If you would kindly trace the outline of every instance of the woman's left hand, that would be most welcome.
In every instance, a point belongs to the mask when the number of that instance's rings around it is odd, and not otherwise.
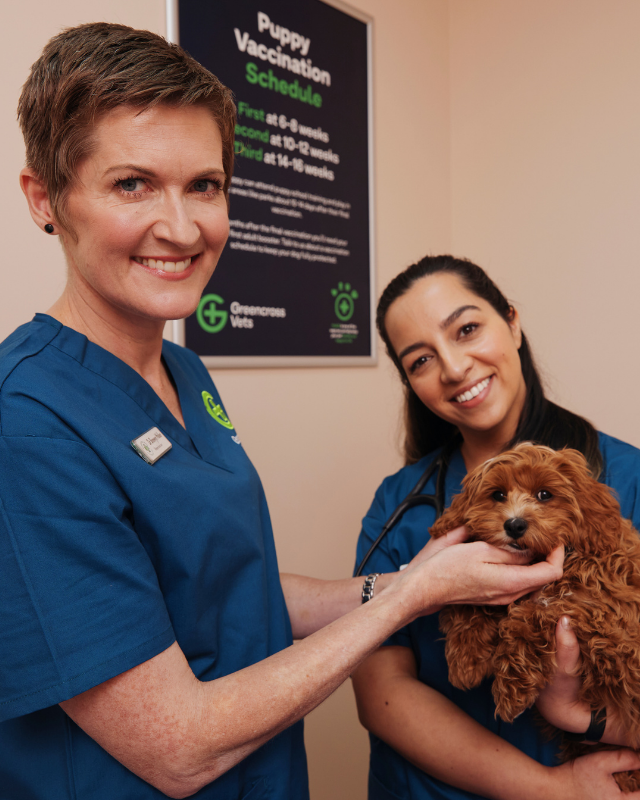
[[[556,653],[557,669],[552,681],[541,691],[536,704],[537,709],[547,721],[562,730],[578,733],[586,731],[590,722],[590,707],[578,699],[581,686],[581,655],[578,641],[571,627],[570,617],[564,616],[557,622],[556,633]]]
[[[556,651],[557,670],[552,680],[541,692],[536,703],[537,709],[547,721],[561,730],[574,733],[585,733],[590,725],[591,711],[589,705],[578,698],[582,682],[580,675],[581,671],[581,654],[578,640],[571,627],[570,617],[564,615],[558,622],[556,629]],[[607,723],[601,741],[605,743],[623,746],[631,746],[630,740],[621,732],[611,709],[607,709]]]

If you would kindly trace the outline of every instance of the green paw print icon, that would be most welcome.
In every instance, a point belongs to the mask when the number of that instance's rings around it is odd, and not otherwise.
[[[335,299],[334,308],[337,318],[343,322],[348,321],[352,316],[354,312],[354,302],[358,297],[358,292],[354,289],[352,289],[350,283],[339,282],[337,288],[331,289],[331,294]]]

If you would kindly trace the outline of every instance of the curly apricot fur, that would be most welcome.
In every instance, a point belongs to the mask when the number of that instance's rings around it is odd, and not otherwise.
[[[460,688],[470,689],[492,674],[496,714],[509,723],[533,703],[555,670],[555,627],[560,617],[568,614],[581,647],[583,680],[580,698],[594,708],[606,707],[615,714],[633,745],[640,749],[640,538],[630,522],[621,517],[619,505],[609,488],[592,478],[583,455],[572,449],[558,451],[524,442],[473,470],[465,479],[462,492],[430,530],[435,538],[464,523],[474,538],[505,548],[513,547],[514,541],[504,528],[505,520],[516,517],[527,520],[527,530],[515,543],[535,560],[546,557],[559,543],[565,546],[564,574],[560,580],[543,588],[534,598],[523,598],[505,607],[450,606],[441,611],[440,625],[445,637],[450,683]],[[608,745],[591,746],[565,742],[560,753],[565,761],[599,749],[611,749]],[[623,791],[640,790],[640,770],[614,776]],[[553,496],[543,502],[537,494],[543,489]]]

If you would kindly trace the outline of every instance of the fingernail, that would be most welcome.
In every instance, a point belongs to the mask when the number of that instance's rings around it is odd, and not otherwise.
[[[564,615],[561,619],[561,623],[562,627],[568,630],[572,629],[571,628],[571,622],[570,617]]]

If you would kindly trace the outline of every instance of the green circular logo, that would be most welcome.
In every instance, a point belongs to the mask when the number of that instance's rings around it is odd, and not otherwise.
[[[234,427],[225,413],[220,404],[216,404],[215,400],[209,392],[203,391],[202,393],[202,397],[205,407],[210,415],[220,424],[231,431]]]
[[[223,299],[217,294],[206,294],[201,299],[196,312],[196,317],[199,324],[206,332],[213,333],[217,333],[223,329],[228,319],[228,312],[225,310],[218,310],[216,304],[220,304],[224,303]]]
[[[335,301],[334,307],[336,315],[341,321],[348,321],[354,313],[354,305],[353,300],[349,294],[345,293],[341,293],[337,297]]]

